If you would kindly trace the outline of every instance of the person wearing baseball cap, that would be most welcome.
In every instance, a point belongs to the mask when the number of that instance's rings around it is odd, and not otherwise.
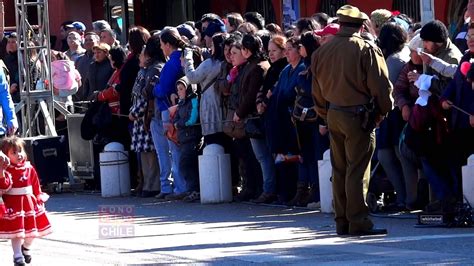
[[[75,31],[77,32],[82,36],[83,36],[86,30],[86,26],[84,25],[85,24],[79,21],[76,21],[72,23],[72,27],[73,26]]]
[[[382,53],[376,45],[363,39],[360,33],[364,22],[370,18],[354,6],[345,5],[337,11],[340,27],[339,31],[332,40],[319,48],[313,53],[312,58],[311,70],[313,74],[312,92],[318,114],[327,121],[328,128],[331,133],[330,143],[333,166],[332,182],[336,228],[336,234],[341,235],[376,235],[387,234],[387,229],[376,229],[369,216],[369,210],[365,201],[365,195],[370,175],[370,161],[375,149],[375,127],[388,112],[392,110],[393,104],[391,96],[392,86],[388,76],[388,70]],[[362,115],[370,118],[366,120],[354,119]]]
[[[331,23],[322,29],[318,30],[315,31],[315,34],[321,37],[320,44],[323,45],[332,40],[335,35],[339,32],[339,28],[340,28],[339,24],[333,23]]]
[[[215,20],[209,23],[205,31],[204,31],[202,35],[205,41],[206,47],[209,48],[211,47],[212,43],[212,36],[217,33],[224,33],[227,31],[226,30],[224,22],[218,19],[219,20]]]

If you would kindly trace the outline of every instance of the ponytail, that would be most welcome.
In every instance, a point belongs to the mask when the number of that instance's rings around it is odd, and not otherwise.
[[[171,45],[173,47],[177,49],[184,49],[186,45],[186,44],[182,39],[178,31],[175,27],[165,27],[160,34],[160,38],[163,43],[167,43]]]

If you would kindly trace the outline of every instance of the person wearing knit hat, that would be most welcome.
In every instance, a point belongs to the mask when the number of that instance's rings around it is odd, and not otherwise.
[[[186,202],[193,202],[200,199],[199,190],[199,170],[198,164],[199,144],[202,136],[201,131],[201,127],[198,123],[199,119],[199,105],[198,96],[196,93],[196,84],[191,84],[188,78],[185,76],[176,81],[176,87],[179,99],[176,115],[174,118],[174,124],[177,129],[177,138],[180,146],[179,169],[186,181],[186,189],[189,193],[182,200]]]
[[[376,9],[371,13],[370,18],[375,31],[377,36],[378,36],[382,26],[392,17],[392,12],[386,9]]]
[[[432,78],[429,90],[434,93],[440,94],[450,82],[452,79],[451,74],[441,71],[445,67],[439,68],[431,61],[439,62],[448,66],[453,64],[458,65],[462,57],[462,54],[456,46],[451,41],[448,37],[448,31],[445,25],[440,20],[434,20],[424,25],[420,31],[420,35],[423,45],[423,51],[420,51],[419,53],[424,63],[424,69],[423,73],[409,73],[408,78],[410,82],[416,82],[422,76],[436,76],[436,79]]]
[[[195,31],[190,25],[186,24],[182,23],[184,24],[181,24],[176,27],[178,31],[181,36],[186,38],[191,44],[196,44],[197,38],[196,32]]]
[[[409,41],[408,46],[411,51],[414,51],[418,53],[423,49],[423,40],[421,39],[419,34],[417,34]]]
[[[215,20],[209,23],[206,29],[203,33],[202,35],[205,41],[206,47],[209,48],[211,47],[212,43],[212,36],[217,33],[224,33],[226,32],[226,28],[224,23],[222,22],[224,21],[217,19],[219,20]]]
[[[438,20],[434,20],[429,22],[423,26],[420,32],[420,36],[423,41],[430,41],[434,43],[439,43],[441,44],[446,42],[448,38],[449,34],[447,29],[443,22],[442,22]]]

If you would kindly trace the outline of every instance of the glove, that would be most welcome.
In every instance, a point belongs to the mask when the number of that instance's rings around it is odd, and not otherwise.
[[[95,91],[87,97],[87,100],[90,101],[97,101],[98,99],[98,97],[99,91]]]

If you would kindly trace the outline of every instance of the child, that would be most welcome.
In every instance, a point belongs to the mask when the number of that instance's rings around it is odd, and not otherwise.
[[[179,169],[186,181],[188,194],[182,201],[192,202],[200,199],[199,190],[198,154],[201,141],[201,126],[196,124],[198,120],[198,112],[199,108],[198,103],[198,97],[196,93],[195,85],[191,85],[186,77],[182,77],[176,83],[179,100],[176,115],[174,119],[174,123],[178,133],[178,140],[180,147],[181,155],[179,159]]]
[[[26,157],[24,149],[24,142],[16,136],[12,136],[2,140],[1,149],[10,159],[10,165],[5,169],[0,169],[0,192],[4,192],[3,197],[4,202],[7,212],[0,220],[0,238],[7,239],[11,239],[14,256],[14,265],[24,265],[31,262],[31,258],[30,249],[34,238],[43,236],[51,233],[51,226],[46,214],[44,203],[50,197],[41,191],[39,179],[35,170]]]
[[[53,82],[54,100],[58,101],[63,107],[72,110],[73,105],[72,96],[74,94],[78,91],[79,86],[81,86],[81,77],[78,71],[75,67],[74,62],[70,60],[64,53],[56,51],[52,51],[51,61],[51,71]],[[64,121],[64,115],[58,120]]]

